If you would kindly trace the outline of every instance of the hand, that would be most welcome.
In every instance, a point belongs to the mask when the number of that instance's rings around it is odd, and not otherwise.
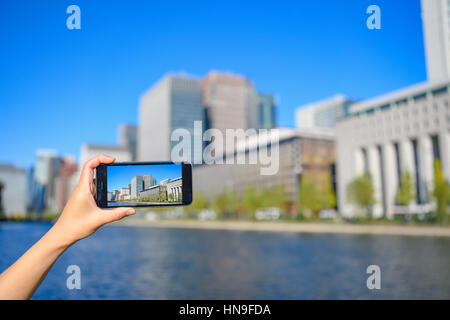
[[[62,238],[67,245],[71,245],[77,241],[89,236],[102,226],[108,223],[122,219],[123,217],[135,214],[135,210],[132,208],[121,207],[108,209],[102,209],[98,207],[95,200],[96,186],[94,182],[94,169],[98,167],[101,163],[108,164],[114,162],[115,158],[104,155],[98,155],[85,163],[81,175],[80,180],[73,192],[61,215],[52,229],[61,238]]]

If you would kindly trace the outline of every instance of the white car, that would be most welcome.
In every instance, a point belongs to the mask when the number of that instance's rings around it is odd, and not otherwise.
[[[198,215],[198,219],[201,220],[214,220],[218,217],[217,216],[214,210],[204,209]]]
[[[319,215],[320,218],[323,219],[335,219],[337,216],[337,211],[334,209],[322,209],[324,210],[320,210]]]
[[[255,213],[255,218],[258,220],[276,220],[280,218],[281,214],[281,209],[276,207],[268,207],[270,208],[265,208],[257,209]]]

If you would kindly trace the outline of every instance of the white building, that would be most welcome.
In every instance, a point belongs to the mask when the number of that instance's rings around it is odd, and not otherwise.
[[[421,3],[422,9],[423,31],[425,43],[425,50],[427,71],[428,81],[438,81],[447,79],[450,75],[450,2],[447,0],[422,0]]]
[[[167,188],[167,192],[168,200],[171,201],[178,201],[176,200],[182,199],[182,177],[178,177],[178,178],[168,180],[165,184]],[[161,185],[163,185],[162,183],[161,181]]]
[[[316,130],[318,129],[331,131],[335,128],[337,119],[346,116],[348,113],[348,107],[355,102],[344,95],[339,94],[326,99],[308,104],[297,108],[295,114],[296,124],[297,128],[304,130]]]
[[[434,160],[439,159],[446,179],[450,181],[450,80],[438,82],[419,84],[350,106],[351,115],[338,122],[336,132],[338,191],[338,200],[339,210],[345,215],[351,216],[357,211],[347,200],[347,187],[352,180],[366,172],[371,175],[375,190],[376,204],[373,209],[374,216],[378,217],[383,215],[392,216],[395,211],[396,196],[399,188],[400,177],[403,172],[408,171],[416,183],[417,202],[420,207],[430,203],[430,192],[433,186],[434,172]]]
[[[25,170],[17,168],[11,165],[0,165],[0,183],[2,184],[3,188],[1,192],[2,204],[4,212],[7,217],[11,217],[17,215],[19,215],[23,217],[26,212],[26,201],[25,197],[26,193],[26,175]]]
[[[191,158],[195,152],[201,158],[202,148],[201,144],[194,150],[194,141],[201,139],[202,132],[194,132],[194,121],[203,121],[204,115],[202,92],[200,81],[183,75],[167,75],[142,95],[140,102],[138,136],[137,155],[139,161],[166,161],[171,160],[171,154],[172,146],[178,143],[178,141],[172,142],[171,135],[174,130],[179,128],[187,130],[192,138],[191,143],[192,148]],[[184,160],[191,161],[193,158]],[[200,139],[195,139],[198,135]]]

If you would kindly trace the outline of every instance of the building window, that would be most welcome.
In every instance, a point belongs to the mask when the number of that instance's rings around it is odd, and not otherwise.
[[[433,150],[433,156],[434,160],[440,160],[440,154],[439,141],[439,137],[436,135],[431,137]]]
[[[399,188],[401,184],[401,167],[400,156],[399,143],[395,142],[397,143],[394,143],[394,147],[396,164],[398,183]]]

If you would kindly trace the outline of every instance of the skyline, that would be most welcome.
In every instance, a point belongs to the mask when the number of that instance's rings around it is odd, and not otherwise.
[[[130,184],[133,177],[137,175],[150,175],[156,179],[157,184],[166,179],[172,179],[177,178],[182,176],[182,168],[181,164],[163,164],[159,165],[151,165],[129,166],[109,166],[107,170],[107,191],[110,192],[114,190],[119,190],[126,187]]]
[[[81,143],[116,144],[117,125],[124,122],[136,124],[138,101],[141,94],[169,71],[183,71],[201,77],[210,70],[229,71],[249,77],[259,92],[273,94],[278,97],[278,126],[294,127],[294,110],[299,106],[340,93],[356,99],[365,99],[426,80],[420,1],[399,1],[378,1],[382,15],[381,30],[368,30],[365,24],[368,16],[365,10],[372,3],[368,1],[301,3],[287,1],[274,5],[260,1],[256,7],[251,3],[229,2],[222,4],[199,2],[195,5],[180,2],[174,7],[164,3],[133,3],[123,7],[122,2],[107,3],[79,1],[82,19],[82,30],[69,31],[65,26],[67,3],[45,1],[38,4],[18,1],[6,4],[0,14],[0,36],[6,49],[0,66],[3,70],[0,85],[1,118],[6,119],[0,129],[0,133],[9,138],[2,141],[3,151],[0,157],[0,163],[11,163],[20,167],[27,167],[34,162],[36,149],[52,149],[78,157]],[[232,20],[233,24],[222,23]]]

